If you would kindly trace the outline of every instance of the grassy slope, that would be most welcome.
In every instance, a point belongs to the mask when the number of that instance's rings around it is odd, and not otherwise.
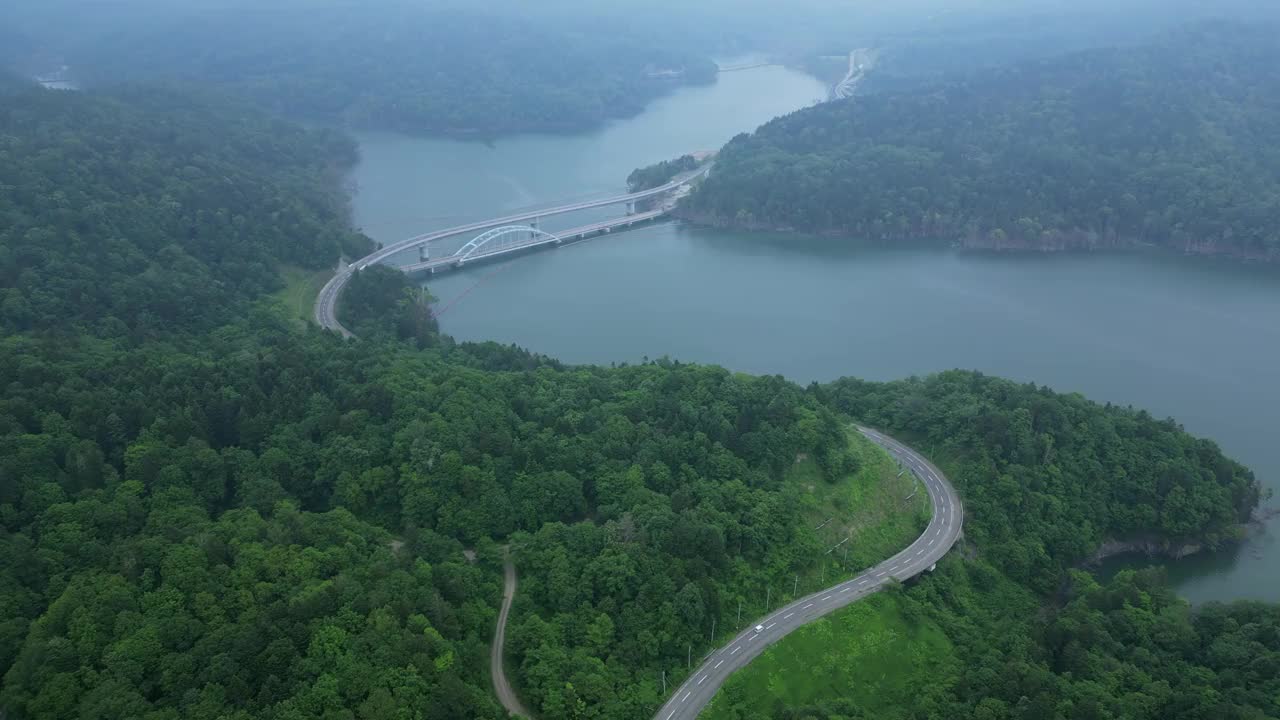
[[[800,595],[834,583],[838,578],[850,576],[885,559],[910,544],[926,528],[931,509],[927,495],[910,473],[902,471],[888,454],[856,432],[850,431],[850,440],[862,459],[862,466],[857,473],[835,484],[823,483],[817,465],[807,460],[797,464],[788,475],[787,482],[798,485],[804,492],[810,520],[815,528],[825,523],[816,533],[826,548],[834,547],[846,538],[852,538],[828,556],[824,585],[821,564],[807,577],[801,574]],[[806,579],[813,581],[808,589],[804,587]]]
[[[780,569],[770,573],[776,580],[771,589],[751,587],[743,589],[742,626],[782,604],[850,577],[890,556],[910,544],[926,527],[932,509],[924,489],[914,493],[916,482],[909,473],[901,474],[896,462],[884,451],[851,429],[849,441],[862,460],[859,470],[835,483],[826,483],[817,464],[812,459],[801,459],[788,473],[784,481],[793,491],[800,494],[810,528],[822,527],[813,531],[821,548],[831,548],[845,538],[852,538],[830,554],[805,562],[806,569],[797,574]],[[722,617],[735,620],[738,608],[736,596],[723,596]],[[717,646],[741,628],[727,622],[717,633]],[[771,563],[783,568],[792,566],[790,557],[780,556],[771,559]]]
[[[328,269],[316,271],[303,269],[293,266],[284,266],[281,274],[286,286],[270,297],[284,305],[289,319],[296,319],[306,323],[312,321],[315,300],[320,290],[334,272]]]
[[[855,702],[869,717],[895,718],[918,687],[954,676],[952,645],[936,622],[906,619],[897,593],[883,592],[796,631],[733,676],[700,717],[704,720],[740,720],[778,716],[784,708],[795,708],[840,698]]]
[[[936,623],[905,619],[896,593],[881,593],[793,633],[735,675],[700,717],[712,720],[740,720],[778,716],[780,710],[838,698],[853,699],[873,717],[893,717],[893,709],[924,676],[936,680],[951,660],[951,644]],[[852,537],[846,559],[843,546],[830,555],[823,582],[821,565],[800,577],[799,596],[857,574],[908,545],[926,527],[931,508],[923,487],[907,502],[917,485],[911,473],[899,474],[898,464],[888,454],[858,434],[851,432],[851,441],[864,461],[860,471],[836,484],[824,483],[817,465],[807,460],[797,463],[786,479],[807,494],[808,516],[815,527],[830,518],[830,522],[817,532],[829,548],[845,537]],[[789,586],[781,602],[792,600]],[[751,708],[752,714],[744,714],[739,708]]]

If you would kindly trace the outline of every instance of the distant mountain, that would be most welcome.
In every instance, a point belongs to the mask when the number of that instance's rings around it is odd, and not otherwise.
[[[686,216],[713,224],[854,236],[884,241],[931,238],[980,248],[1043,249],[1091,248],[1151,243],[1188,251],[1267,259],[1280,259],[1280,77],[1273,71],[1280,60],[1280,36],[1272,29],[1215,24],[1198,26],[1138,47],[1093,50],[971,75],[949,77],[906,91],[873,95],[802,110],[732,140],[720,154],[715,172],[685,204]]]
[[[622,26],[505,15],[476,9],[392,0],[367,3],[278,1],[263,3],[203,3],[173,7],[133,1],[118,15],[96,14],[97,23],[76,23],[64,30],[30,9],[24,21],[64,55],[78,81],[89,87],[139,82],[164,82],[209,87],[251,99],[258,105],[291,117],[354,128],[482,137],[525,131],[555,132],[579,130],[640,112],[650,100],[683,84],[712,81],[717,68],[704,54],[684,50],[659,35]]]

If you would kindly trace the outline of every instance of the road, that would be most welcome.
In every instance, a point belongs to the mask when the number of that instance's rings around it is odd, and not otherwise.
[[[845,99],[853,96],[857,88],[875,62],[875,51],[868,49],[860,49],[850,52],[849,57],[847,74],[835,88],[834,94],[837,99]]]
[[[355,270],[363,269],[374,263],[379,263],[403,251],[444,238],[527,221],[534,219],[595,208],[638,201],[670,192],[710,171],[713,163],[708,163],[692,173],[683,174],[671,182],[653,189],[606,198],[535,210],[445,229],[421,235],[383,247],[338,271],[322,289],[317,298],[314,313],[316,322],[322,327],[340,332],[344,337],[351,337],[351,333],[341,325],[336,316],[337,302],[342,290]]]
[[[504,585],[503,598],[493,641],[491,647],[491,674],[494,690],[501,703],[510,715],[527,718],[533,717],[524,707],[510,685],[505,675],[504,658],[505,632],[510,610],[517,587],[517,574],[508,549],[504,549]]]
[[[742,667],[794,630],[872,594],[894,581],[906,580],[928,570],[951,549],[961,534],[963,521],[963,508],[957,493],[942,473],[915,451],[887,436],[869,428],[857,427],[862,434],[885,449],[914,473],[926,487],[934,509],[931,520],[923,534],[904,550],[858,576],[797,600],[748,625],[748,630],[737,635],[725,646],[708,656],[701,666],[694,671],[655,715],[655,720],[694,720],[733,672]],[[755,626],[763,626],[763,632],[755,632]]]

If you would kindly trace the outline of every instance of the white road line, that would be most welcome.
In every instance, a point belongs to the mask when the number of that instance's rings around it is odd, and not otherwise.
[[[674,708],[669,715],[668,715],[666,720],[671,720],[675,713],[675,712]]]
[[[807,609],[813,606],[813,603],[810,603],[806,605],[801,609]]]
[[[699,680],[697,684],[700,685],[707,679],[707,675],[705,673]]]
[[[783,617],[784,620],[789,618],[793,616],[795,614],[793,613],[789,613]]]
[[[713,669],[717,669],[722,665],[724,661],[720,659],[716,664],[713,668]]]
[[[731,655],[736,654],[741,648],[741,646],[737,646],[739,647],[736,647],[732,650]]]
[[[849,592],[851,588],[849,587],[845,587],[839,592],[844,593]]]
[[[686,701],[691,695],[691,691],[686,693],[686,695],[682,698],[680,702],[682,703]]]
[[[824,602],[830,599],[831,599],[832,595],[829,595],[824,597],[820,600]]]
[[[776,625],[776,621],[775,623],[772,623],[766,626],[766,630],[770,629]]]

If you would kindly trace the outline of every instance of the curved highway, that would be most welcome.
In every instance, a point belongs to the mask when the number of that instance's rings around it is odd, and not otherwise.
[[[958,495],[942,472],[912,449],[877,431],[859,426],[858,430],[869,439],[881,446],[913,472],[925,485],[933,505],[933,514],[927,529],[909,547],[856,577],[797,600],[750,624],[748,629],[735,637],[726,645],[706,658],[655,715],[655,720],[694,720],[732,673],[745,665],[794,630],[878,591],[891,582],[909,579],[928,570],[951,549],[961,534],[963,519],[963,509]]]
[[[421,235],[383,247],[364,257],[349,266],[341,268],[324,286],[317,297],[314,314],[317,324],[325,328],[339,332],[348,338],[352,334],[341,325],[336,316],[337,300],[354,271],[385,260],[402,251],[448,237],[526,221],[534,219],[611,205],[634,202],[670,192],[710,171],[712,163],[708,163],[696,171],[682,175],[667,184],[648,190],[601,199],[530,211],[441,230]]]

